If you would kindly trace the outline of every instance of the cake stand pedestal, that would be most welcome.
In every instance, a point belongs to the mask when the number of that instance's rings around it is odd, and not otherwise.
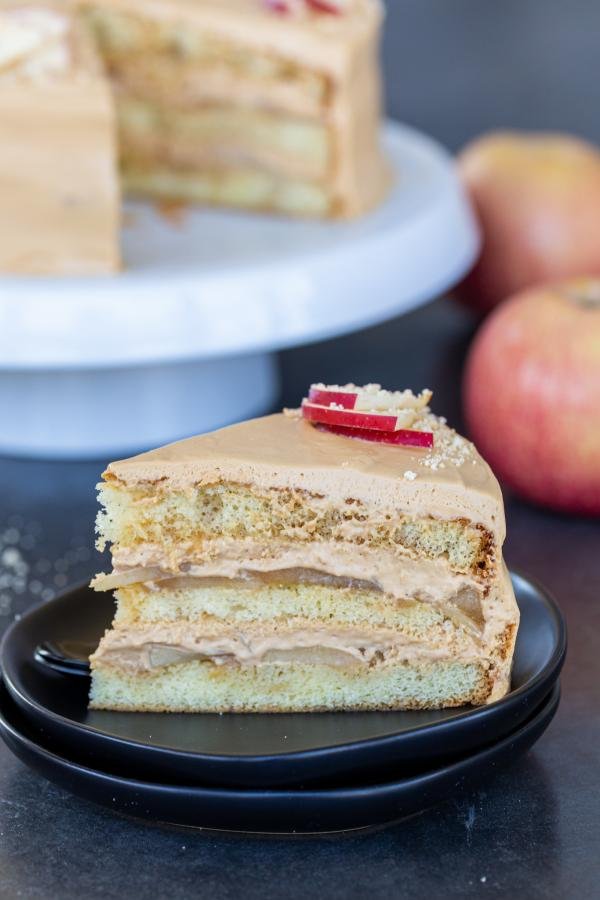
[[[477,229],[448,154],[435,142],[408,127],[387,123],[383,139],[397,179],[389,200],[369,216],[353,223],[317,223],[199,209],[185,210],[179,222],[166,219],[149,203],[127,203],[123,239],[126,270],[117,276],[86,278],[0,277],[0,453],[77,459],[125,454],[265,412],[277,399],[276,351],[368,327],[423,303],[455,284],[474,263],[479,245]]]

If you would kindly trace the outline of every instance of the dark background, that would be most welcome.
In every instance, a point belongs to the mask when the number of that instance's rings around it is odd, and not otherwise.
[[[379,833],[304,841],[257,839],[160,830],[118,818],[60,791],[28,771],[0,746],[0,898],[140,897],[297,898],[314,895],[326,897],[494,897],[563,898],[599,896],[600,770],[600,525],[535,510],[507,495],[507,561],[546,583],[564,608],[570,629],[570,651],[563,679],[563,701],[556,719],[536,748],[480,790]],[[389,113],[426,131],[454,150],[482,130],[500,127],[562,129],[600,140],[600,2],[587,0],[390,0],[384,55]],[[80,464],[43,463],[0,459],[0,630],[27,607],[102,567],[93,551],[94,487],[105,461]],[[474,328],[471,318],[448,298],[441,298],[421,310],[361,334],[282,353],[282,403],[296,404],[310,382],[380,381],[390,387],[433,388],[435,409],[460,428],[460,368]]]

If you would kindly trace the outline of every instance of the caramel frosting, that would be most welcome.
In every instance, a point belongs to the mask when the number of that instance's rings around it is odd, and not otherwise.
[[[110,465],[104,474],[104,479],[131,487],[153,485],[157,491],[187,491],[199,486],[227,481],[256,486],[262,489],[283,488],[306,491],[327,497],[331,502],[342,505],[349,499],[358,499],[373,511],[393,509],[414,516],[431,516],[447,520],[463,518],[483,526],[493,534],[497,548],[501,547],[506,535],[502,496],[498,483],[491,470],[471,444],[430,413],[426,413],[415,427],[434,432],[434,446],[431,450],[367,442],[318,430],[294,413],[290,415],[278,414],[256,419],[183,441]]]
[[[177,623],[133,628],[115,628],[106,634],[91,661],[93,665],[113,665],[123,669],[147,671],[191,659],[207,660],[217,665],[233,664],[249,665],[296,660],[342,665],[369,665],[379,662],[383,664],[415,659],[443,659],[457,656],[457,636],[449,634],[437,641],[431,639],[426,645],[410,640],[391,629],[372,629],[368,630],[307,627],[295,629],[242,630],[226,629],[213,634],[205,634],[200,627]],[[459,651],[462,659],[478,658],[482,653],[475,640],[463,641]]]
[[[122,158],[171,165],[179,169],[205,168],[219,171],[232,166],[242,167],[247,166],[276,172],[292,178],[301,178],[317,182],[327,180],[330,152],[326,129],[317,124],[309,123],[259,110],[199,110],[183,113],[162,113],[150,104],[124,100],[118,105],[118,116]],[[286,137],[291,129],[299,136],[301,149],[291,149]],[[164,130],[166,125],[168,136],[165,140]]]
[[[120,199],[116,171],[115,123],[111,93],[89,37],[66,7],[57,4],[42,8],[32,2],[0,7],[0,234],[0,270],[14,273],[83,275],[115,271],[119,265],[118,237]]]
[[[189,577],[243,579],[259,573],[274,575],[278,572],[302,568],[337,578],[346,578],[369,583],[376,589],[398,599],[410,597],[434,603],[442,603],[465,591],[473,591],[478,595],[484,593],[484,586],[471,575],[452,573],[444,559],[434,560],[415,559],[386,548],[373,548],[341,542],[312,542],[308,543],[271,540],[266,542],[250,539],[219,538],[205,541],[202,552],[188,556],[184,549],[175,560],[172,554],[167,556],[160,546],[147,544],[136,547],[113,547],[113,575],[109,576],[111,587],[119,586],[119,575],[124,576],[123,583],[128,583],[128,572],[135,569],[138,582],[157,580],[157,572],[168,576],[184,574]],[[106,588],[100,575],[93,585],[101,590]]]

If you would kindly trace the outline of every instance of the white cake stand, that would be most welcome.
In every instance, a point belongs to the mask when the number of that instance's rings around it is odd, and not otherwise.
[[[433,141],[410,128],[390,123],[385,128],[385,143],[396,174],[396,185],[385,205],[356,223],[311,223],[199,209],[187,211],[179,224],[170,222],[149,204],[128,204],[123,242],[126,271],[116,276],[88,278],[0,277],[0,452],[23,455],[77,458],[124,454],[261,413],[277,399],[277,375],[274,351],[359,329],[413,308],[453,285],[472,265],[478,249],[478,233],[448,154]]]

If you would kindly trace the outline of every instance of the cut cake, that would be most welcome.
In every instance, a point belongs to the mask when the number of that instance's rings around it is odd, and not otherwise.
[[[197,203],[315,218],[351,218],[368,211],[382,199],[391,180],[380,149],[381,104],[378,47],[383,10],[379,0],[36,0],[0,0],[0,272],[36,274],[91,274],[115,271],[119,264],[119,190],[168,203]]]

